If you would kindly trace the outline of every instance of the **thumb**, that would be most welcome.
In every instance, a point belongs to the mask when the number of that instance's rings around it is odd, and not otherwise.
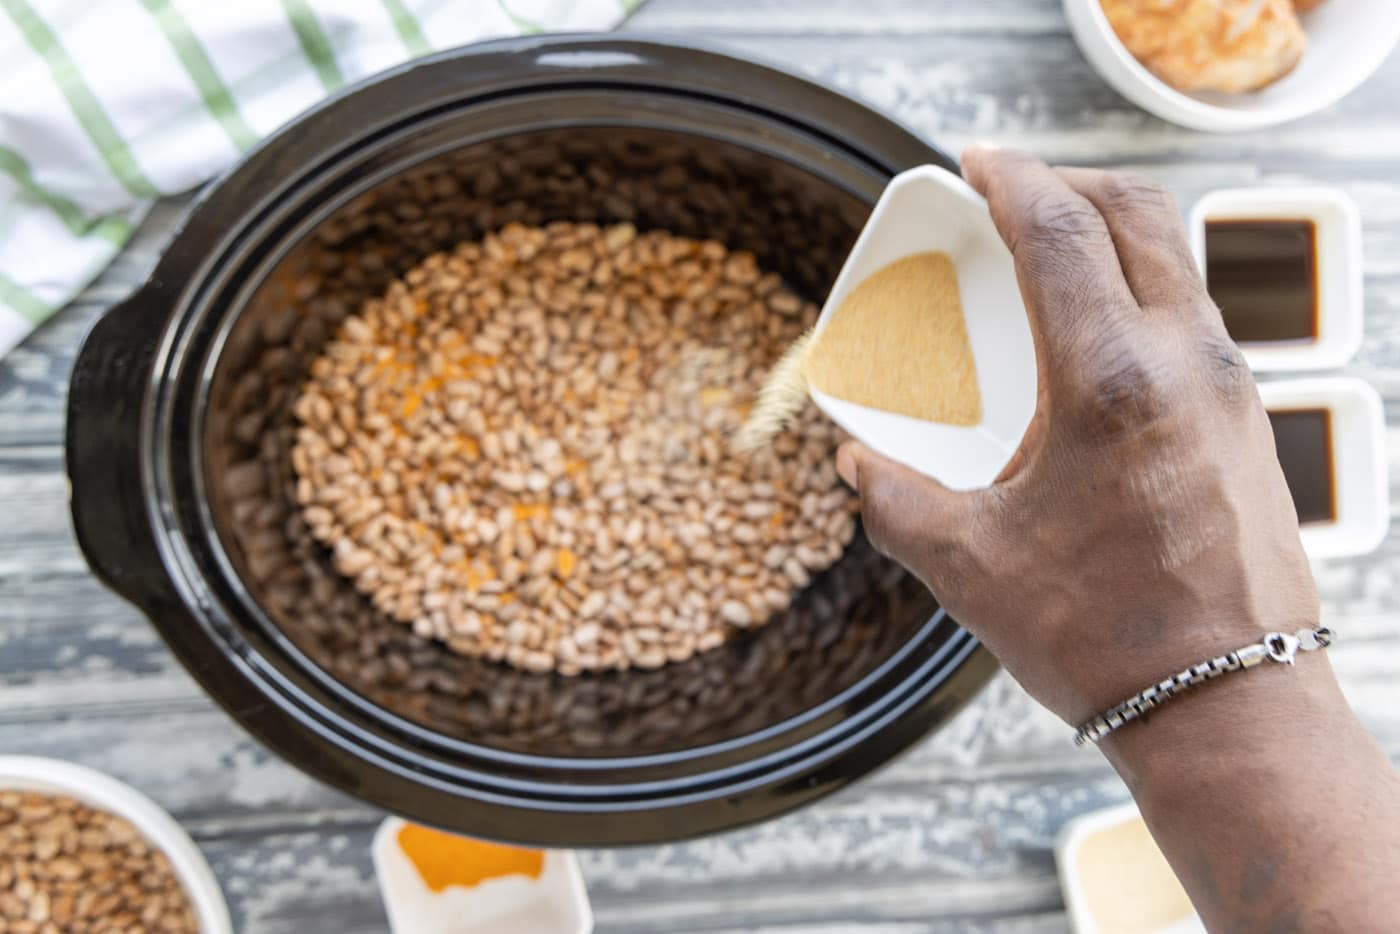
[[[959,567],[966,565],[966,553],[977,524],[975,515],[986,491],[956,492],[941,483],[877,453],[857,441],[843,443],[837,454],[837,469],[843,479],[859,493],[864,531],[876,549],[904,565],[934,589]]]

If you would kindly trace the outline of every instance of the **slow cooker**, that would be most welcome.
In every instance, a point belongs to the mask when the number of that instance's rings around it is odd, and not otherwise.
[[[455,654],[376,613],[300,532],[285,455],[291,396],[334,321],[427,255],[514,221],[625,221],[743,248],[818,303],[889,177],[918,163],[957,168],[946,155],[857,101],[806,80],[717,51],[614,36],[563,36],[496,41],[433,55],[350,87],[275,133],[202,194],[146,283],[93,327],[73,371],[66,431],[76,537],[97,575],[142,610],[197,681],[238,722],[290,763],[346,792],[410,818],[470,834],[538,845],[605,845],[673,840],[764,819],[833,792],[947,722],[989,678],[995,663],[912,576],[874,552],[862,536],[780,616],[753,633],[664,669],[566,677],[524,672]]]

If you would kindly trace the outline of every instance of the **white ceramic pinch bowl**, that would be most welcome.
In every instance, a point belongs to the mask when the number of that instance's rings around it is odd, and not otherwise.
[[[127,820],[155,847],[166,855],[194,910],[202,934],[232,934],[233,929],[225,900],[215,877],[199,849],[177,822],[150,799],[118,780],[89,768],[54,759],[23,756],[0,756],[0,789],[68,796],[92,808],[115,814]]]
[[[1055,850],[1055,857],[1062,891],[1073,930],[1078,934],[1118,934],[1123,930],[1144,931],[1136,922],[1128,927],[1113,920],[1096,916],[1093,909],[1097,887],[1116,883],[1111,877],[1117,873],[1125,877],[1115,881],[1120,886],[1142,883],[1142,871],[1152,866],[1156,869],[1145,876],[1156,883],[1151,892],[1139,891],[1133,894],[1138,899],[1154,899],[1158,904],[1179,905],[1185,901],[1185,894],[1167,866],[1164,876],[1160,851],[1150,839],[1142,840],[1128,854],[1129,858],[1118,868],[1100,866],[1099,878],[1086,877],[1080,865],[1085,844],[1097,834],[1128,828],[1124,825],[1142,823],[1142,818],[1135,804],[1127,803],[1083,814],[1069,821],[1058,834]],[[1187,902],[1172,919],[1152,930],[1151,934],[1205,934],[1206,929]]]
[[[406,822],[393,816],[381,824],[373,841],[373,861],[392,934],[589,934],[593,929],[593,914],[576,856],[567,850],[545,850],[543,872],[537,880],[515,875],[488,879],[471,887],[450,886],[442,892],[432,892],[399,844],[398,837]]]
[[[990,486],[1017,448],[1035,410],[1037,375],[1034,345],[1011,256],[993,224],[984,200],[958,176],[935,166],[920,166],[897,175],[886,188],[839,274],[816,324],[818,333],[849,293],[879,269],[905,256],[932,251],[946,252],[954,264],[983,407],[981,423],[965,427],[930,422],[871,408],[812,390],[816,404],[847,432],[876,451],[959,490]]]
[[[1400,5],[1393,0],[1331,0],[1301,18],[1309,43],[1298,65],[1290,73],[1261,90],[1236,94],[1179,91],[1157,78],[1127,50],[1109,24],[1099,0],[1064,0],[1064,9],[1073,34],[1085,58],[1112,87],[1135,104],[1165,120],[1194,129],[1212,132],[1243,132],[1284,123],[1324,109],[1354,90],[1379,68],[1400,38]]]
[[[1240,348],[1251,368],[1259,372],[1333,368],[1344,365],[1356,354],[1362,342],[1364,329],[1364,298],[1360,217],[1354,201],[1340,189],[1303,186],[1226,189],[1209,192],[1192,207],[1188,223],[1193,253],[1204,276],[1206,268],[1206,224],[1213,220],[1311,220],[1315,227],[1317,337],[1309,341],[1240,343]]]
[[[1368,384],[1353,377],[1328,377],[1261,383],[1258,390],[1268,412],[1296,410],[1327,409],[1330,420],[1335,521],[1308,523],[1299,527],[1303,545],[1310,558],[1332,558],[1365,554],[1378,548],[1388,532],[1390,505],[1384,410],[1379,394]]]

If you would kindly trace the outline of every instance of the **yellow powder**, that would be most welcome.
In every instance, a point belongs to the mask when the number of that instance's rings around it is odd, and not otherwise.
[[[542,851],[518,848],[465,838],[413,824],[406,824],[397,835],[399,845],[431,891],[440,892],[451,886],[471,887],[489,879],[519,873],[531,879],[538,879],[543,871],[544,855]]]
[[[707,408],[726,403],[731,399],[732,395],[729,389],[722,387],[705,387],[700,390],[699,394],[699,398],[702,405]]]
[[[855,288],[834,312],[807,353],[803,373],[809,385],[833,397],[922,420],[965,426],[981,422],[982,406],[975,366],[961,305],[956,272],[950,257],[940,251],[910,255],[881,268]]]
[[[1098,924],[1099,930],[1116,934],[1149,934],[1190,917],[1193,911],[1190,900],[1140,818],[1094,832],[1084,840],[1077,855],[1076,868],[1081,879],[1090,914]]]

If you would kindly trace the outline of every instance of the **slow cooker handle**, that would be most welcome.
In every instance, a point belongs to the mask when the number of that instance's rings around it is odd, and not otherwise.
[[[169,594],[169,582],[162,571],[145,505],[140,458],[140,419],[165,313],[154,300],[159,289],[149,283],[108,312],[91,327],[81,346],[70,378],[66,431],[66,465],[69,481],[70,510],[79,547],[93,572],[112,589],[150,614],[161,595]]]

